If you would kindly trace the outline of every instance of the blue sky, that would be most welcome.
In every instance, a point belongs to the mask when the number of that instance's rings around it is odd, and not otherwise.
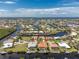
[[[79,17],[79,11],[78,13],[79,9],[79,0],[0,0],[0,17]]]

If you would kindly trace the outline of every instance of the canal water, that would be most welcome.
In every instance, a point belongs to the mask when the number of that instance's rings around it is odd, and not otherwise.
[[[68,34],[66,33],[68,32],[59,32],[54,35],[56,37],[60,37]]]
[[[16,25],[16,32],[14,32],[11,36],[15,37],[16,35],[17,37],[17,33],[19,33],[21,29],[20,25]]]
[[[27,53],[23,54],[11,53],[13,54],[9,54],[1,55],[0,53],[0,59],[79,59],[79,55],[77,54],[72,55],[74,54],[70,55],[72,54],[60,54],[62,53],[58,54],[52,54],[54,53],[47,54],[43,53],[45,54],[41,53],[43,54],[39,53],[38,54],[36,53]]]

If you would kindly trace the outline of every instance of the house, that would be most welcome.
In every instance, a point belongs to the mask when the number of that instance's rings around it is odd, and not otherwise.
[[[7,26],[6,24],[5,28],[9,28],[8,24]]]
[[[54,39],[58,39],[62,37],[60,37],[54,37]]]
[[[76,36],[78,34],[75,32],[71,32],[70,36],[71,35],[72,36]]]
[[[3,48],[9,48],[13,46],[13,43],[5,43],[4,45],[3,43]]]
[[[13,46],[13,40],[10,39],[3,42],[3,48],[9,48]]]
[[[47,46],[46,42],[40,42],[39,44],[38,42],[38,47],[41,48],[47,48]]]
[[[52,42],[48,41],[48,45],[52,48],[57,48],[58,46],[59,45],[54,42]]]
[[[49,44],[51,48],[57,48],[59,46],[55,43],[51,43]]]
[[[61,42],[57,44],[61,47],[67,48],[71,48],[69,45],[64,42]]]
[[[37,42],[29,42],[28,44],[28,48],[35,48],[37,46]]]
[[[13,39],[17,39],[17,36],[14,36]]]

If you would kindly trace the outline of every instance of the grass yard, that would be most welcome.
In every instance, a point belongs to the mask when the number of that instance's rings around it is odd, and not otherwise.
[[[55,41],[54,39],[55,43],[60,43],[62,41],[60,39],[56,39]]]
[[[27,37],[23,36],[22,38],[21,36],[22,40],[27,41],[31,40],[31,37]]]
[[[0,38],[1,38],[9,34],[15,30],[13,29],[0,29]]]
[[[5,49],[3,50],[7,52],[13,51],[11,52],[26,52],[27,50],[27,44],[19,44],[14,47]]]
[[[72,48],[66,50],[69,52],[77,52],[77,48],[76,50],[73,46]]]

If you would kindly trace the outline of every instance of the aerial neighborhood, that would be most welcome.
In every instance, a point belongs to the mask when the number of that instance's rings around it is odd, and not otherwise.
[[[0,53],[18,52],[33,53],[63,53],[61,52],[65,53],[78,52],[79,50],[79,29],[78,31],[79,27],[79,21],[77,18],[76,20],[70,19],[64,19],[66,20],[60,19],[56,19],[58,20],[51,18],[52,19],[48,18],[41,18],[37,19],[27,18],[22,19],[16,18],[18,20],[8,19],[2,18],[5,20],[1,20],[0,23]]]

